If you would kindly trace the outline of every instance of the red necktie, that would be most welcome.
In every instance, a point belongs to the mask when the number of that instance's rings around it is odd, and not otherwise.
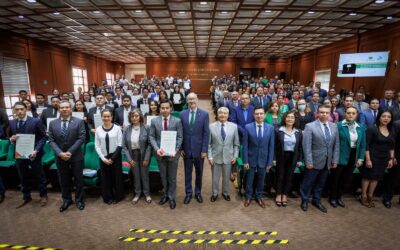
[[[169,119],[165,118],[164,119],[164,130],[168,130],[167,121]]]

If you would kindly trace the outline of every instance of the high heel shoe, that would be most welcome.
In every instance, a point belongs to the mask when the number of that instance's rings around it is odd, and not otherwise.
[[[360,203],[364,206],[369,207],[367,208],[371,208],[371,206],[369,202],[368,203],[368,198],[366,197],[360,196],[359,199]]]
[[[372,197],[368,196],[367,198],[368,202],[370,205],[370,207],[375,207],[375,205],[373,201]]]
[[[283,206],[282,205],[282,202],[280,201],[275,200],[275,204],[279,207]]]

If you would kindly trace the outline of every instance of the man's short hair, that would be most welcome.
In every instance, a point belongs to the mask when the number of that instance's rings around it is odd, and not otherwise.
[[[225,107],[220,107],[217,112],[217,113],[221,112],[225,112],[229,114],[229,109]]]

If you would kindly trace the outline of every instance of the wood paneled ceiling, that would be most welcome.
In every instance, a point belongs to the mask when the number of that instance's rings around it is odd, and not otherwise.
[[[144,63],[146,57],[252,57],[257,58],[288,57],[329,44],[368,30],[375,29],[400,20],[400,1],[364,0],[272,0],[208,1],[161,0],[0,0],[0,29],[4,29],[98,56],[109,60],[130,63]]]

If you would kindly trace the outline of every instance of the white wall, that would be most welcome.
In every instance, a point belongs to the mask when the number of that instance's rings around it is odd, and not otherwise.
[[[146,64],[125,64],[125,78],[129,80],[129,81],[133,78],[134,80],[135,76],[135,75],[140,74],[146,75]]]

